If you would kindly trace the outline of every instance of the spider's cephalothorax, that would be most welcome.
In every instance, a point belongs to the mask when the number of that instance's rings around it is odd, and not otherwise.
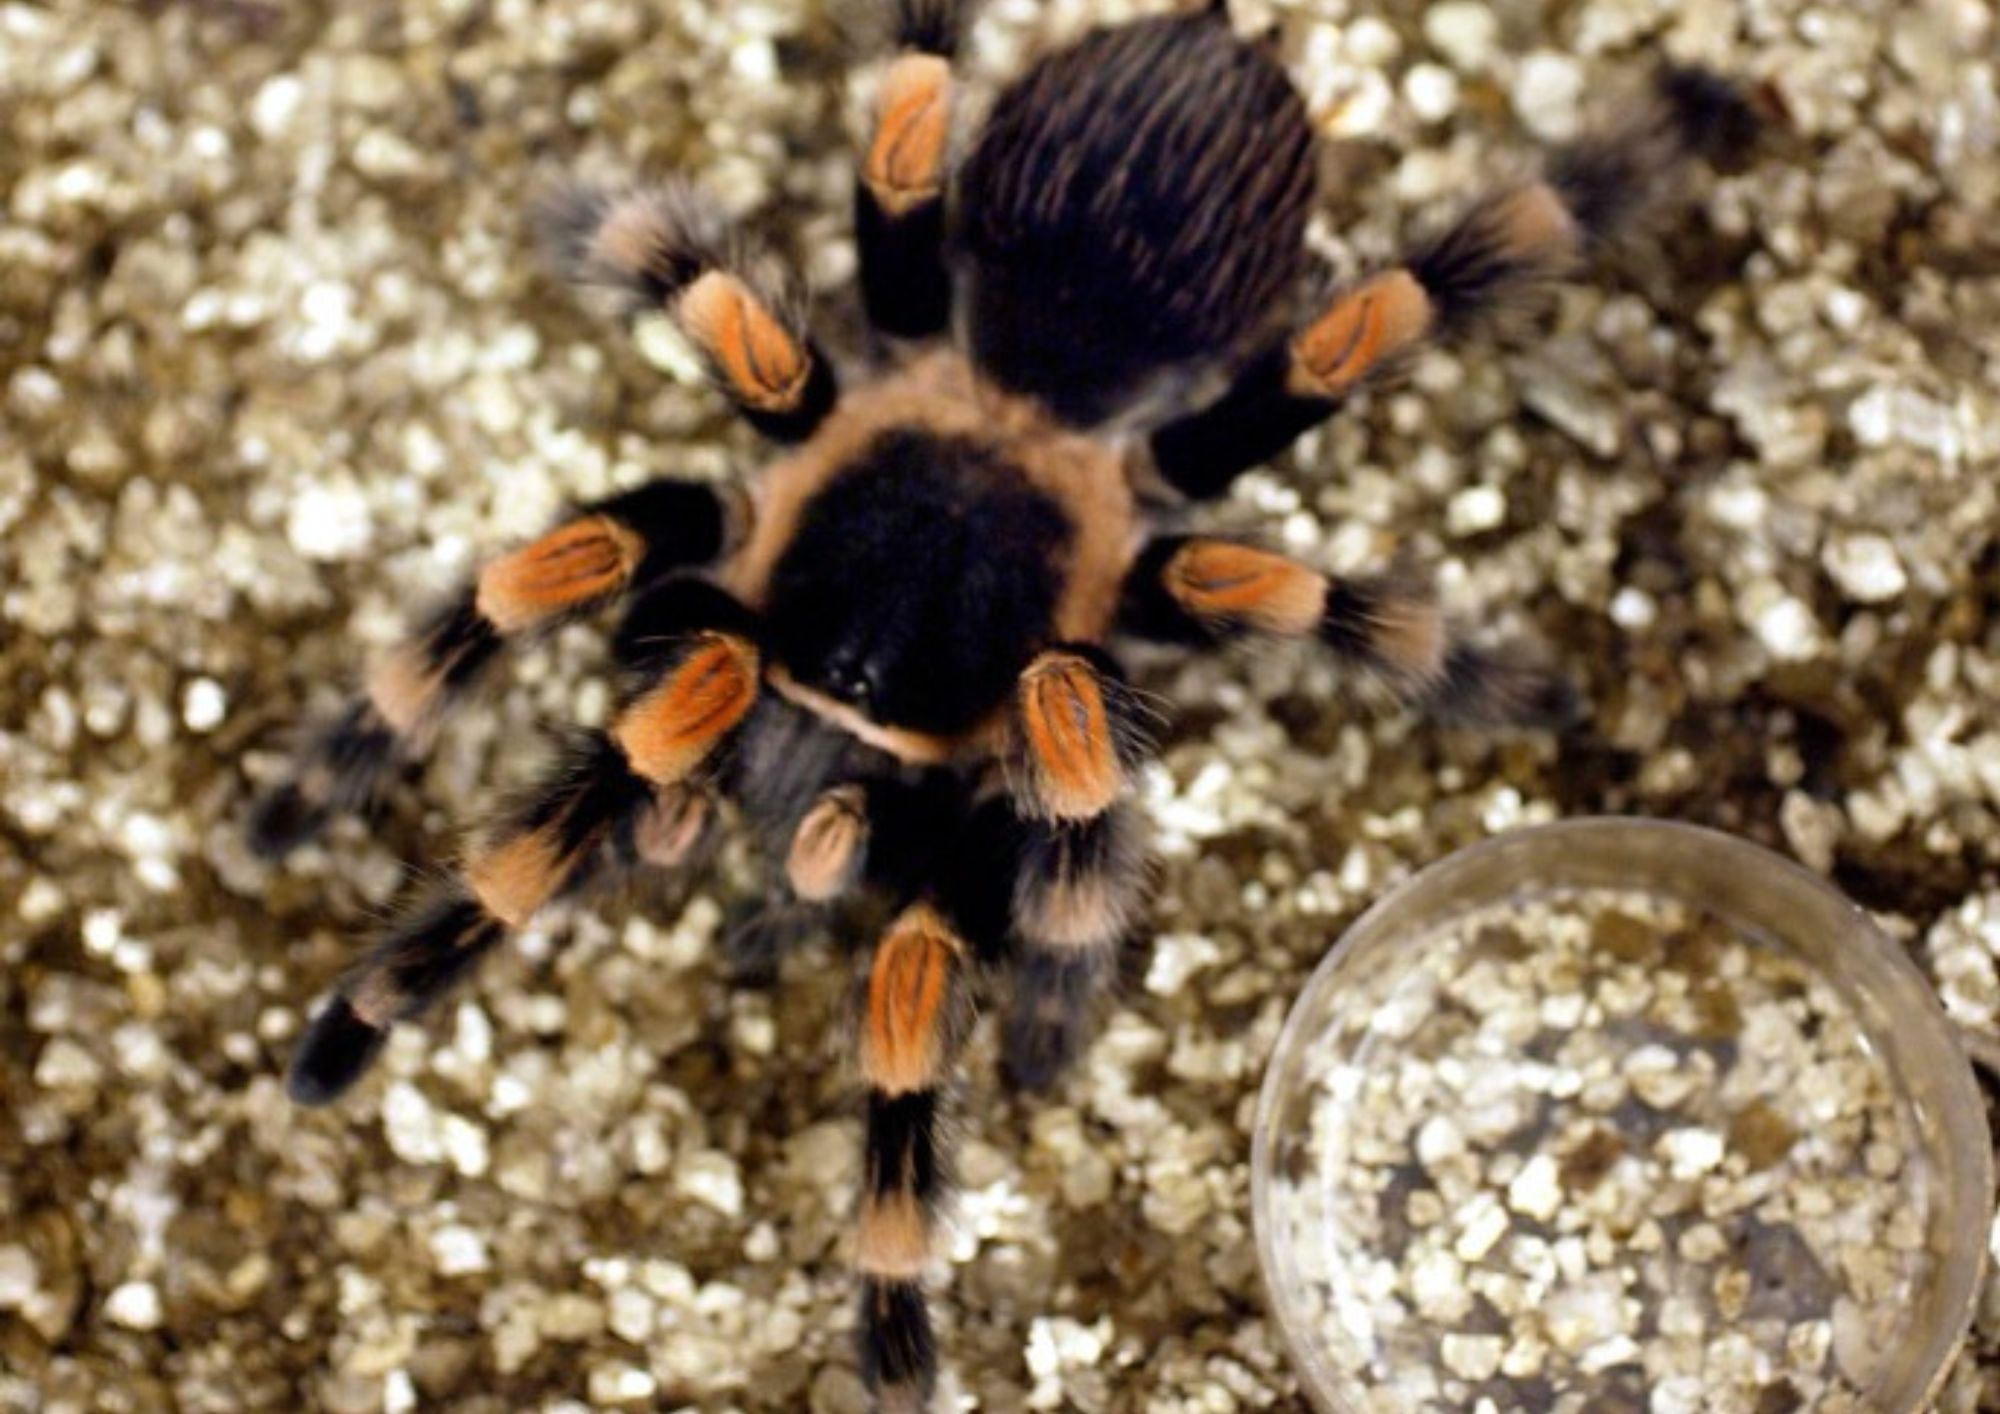
[[[865,898],[893,920],[865,951],[856,1038],[866,1105],[866,1175],[855,1240],[863,1367],[884,1408],[917,1409],[930,1397],[937,1364],[923,1289],[947,1181],[939,1113],[979,986],[1002,992],[1001,1056],[1017,1083],[1047,1085],[1074,1056],[1139,914],[1145,861],[1130,782],[1146,751],[1146,723],[1109,650],[1122,637],[1204,647],[1251,635],[1313,639],[1431,713],[1472,724],[1559,726],[1574,710],[1563,682],[1515,654],[1480,650],[1459,637],[1408,564],[1343,581],[1250,543],[1165,531],[1158,503],[1212,498],[1428,340],[1454,337],[1551,282],[1646,207],[1680,157],[1747,145],[1750,113],[1728,85],[1696,70],[1667,70],[1649,102],[1555,157],[1545,175],[1488,195],[1394,266],[1337,287],[1303,269],[1314,156],[1307,118],[1269,47],[1239,40],[1220,7],[1096,31],[1040,60],[997,98],[981,133],[954,134],[960,94],[951,59],[966,16],[954,0],[889,0],[898,51],[886,66],[856,188],[862,303],[891,365],[843,388],[790,290],[691,187],[565,192],[546,211],[549,241],[575,278],[616,291],[628,313],[663,312],[704,356],[718,390],[783,450],[742,495],[664,478],[583,508],[534,543],[502,556],[373,669],[362,694],[306,742],[295,772],[256,808],[252,836],[276,855],[369,798],[485,676],[506,644],[616,599],[625,605],[612,648],[627,682],[610,726],[575,736],[554,770],[474,842],[456,879],[434,888],[351,972],[303,1037],[290,1082],[302,1102],[330,1101],[365,1071],[392,1023],[414,1017],[546,902],[633,867],[687,865],[726,801],[777,862],[770,918],[731,936],[739,963],[763,968],[800,919],[838,921]]]

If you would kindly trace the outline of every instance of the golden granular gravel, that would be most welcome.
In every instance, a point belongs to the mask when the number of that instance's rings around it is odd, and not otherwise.
[[[1542,891],[1468,909],[1400,946],[1400,966],[1356,973],[1302,1056],[1300,1121],[1284,1133],[1272,1208],[1276,1248],[1288,1254],[1306,1339],[1342,1376],[1368,1384],[1379,1413],[1472,1408],[1557,1414],[1628,1408],[1656,1414],[1750,1414],[1767,1406],[1860,1414],[1901,1346],[1915,1338],[1920,1292],[1939,1281],[1934,1217],[1938,1176],[1892,1068],[1837,985],[1770,940],[1645,891],[1594,888]],[[1714,997],[1727,998],[1730,1023],[1716,1025]]]
[[[409,610],[559,508],[653,474],[738,475],[759,453],[715,403],[585,317],[530,252],[525,200],[554,176],[692,172],[802,263],[835,338],[854,332],[840,24],[811,0],[0,1],[0,1145],[0,1410],[858,1409],[844,1242],[858,1135],[841,1060],[848,975],[819,947],[764,993],[726,987],[710,944],[752,875],[605,903],[536,928],[434,1020],[395,1039],[375,1080],[327,1114],[291,1108],[278,1077],[306,1010],[418,860],[436,862],[491,790],[533,768],[537,723],[602,715],[599,640],[581,627],[528,656],[491,709],[455,726],[373,830],[352,823],[281,869],[253,861],[241,838],[249,793],[276,770],[287,724],[332,703]],[[2000,121],[1994,0],[1239,1],[1245,25],[1271,20],[1330,140],[1317,248],[1344,271],[1390,257],[1401,233],[1579,125],[1584,104],[1669,50],[1763,83],[1790,123],[1748,172],[1695,182],[1691,214],[1572,294],[1526,344],[1430,354],[1212,515],[1341,572],[1402,537],[1432,556],[1468,619],[1538,632],[1588,681],[1593,731],[1567,747],[1441,734],[1340,691],[1325,662],[1285,650],[1145,671],[1181,718],[1145,788],[1164,852],[1154,952],[1078,1074],[1044,1104],[996,1096],[989,1048],[974,1046],[946,1329],[955,1389],[987,1410],[1206,1411],[1297,1406],[1258,1288],[1247,1213],[1250,1102],[1288,1000],[1341,924],[1408,870],[1499,829],[1585,810],[1668,814],[1750,833],[1829,873],[1911,945],[1968,1026],[2000,1018]],[[976,40],[978,67],[1002,73],[1037,31],[1138,9],[1124,0],[995,0]],[[1941,1407],[2000,1408],[2000,1287]]]

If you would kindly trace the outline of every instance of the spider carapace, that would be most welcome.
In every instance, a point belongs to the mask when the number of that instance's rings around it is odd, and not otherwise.
[[[543,212],[547,242],[574,279],[613,291],[627,316],[665,315],[703,356],[715,386],[778,450],[745,492],[665,478],[580,509],[536,542],[502,556],[375,667],[352,704],[306,739],[294,772],[254,812],[255,840],[276,855],[373,796],[516,641],[615,600],[621,703],[606,729],[574,733],[553,770],[471,842],[453,879],[431,887],[341,982],[298,1048],[290,1088],[302,1103],[329,1102],[363,1074],[392,1024],[414,1017],[547,902],[636,867],[687,867],[725,812],[767,844],[782,916],[888,919],[862,941],[854,1048],[865,1097],[865,1176],[854,1243],[862,1368],[884,1409],[925,1406],[938,1365],[925,1296],[948,1181],[941,1112],[978,992],[995,993],[1003,1064],[1016,1084],[1046,1086],[1072,1061],[1141,912],[1146,859],[1132,783],[1146,756],[1150,714],[1125,685],[1110,649],[1124,638],[1205,647],[1256,634],[1313,640],[1437,716],[1478,725],[1552,728],[1574,715],[1565,682],[1521,654],[1475,648],[1455,631],[1422,578],[1400,561],[1375,576],[1340,580],[1254,544],[1176,529],[1192,504],[1217,495],[1429,341],[1452,339],[1535,294],[1647,209],[1683,158],[1738,150],[1754,137],[1749,110],[1726,82],[1671,67],[1627,114],[1552,156],[1542,175],[1487,194],[1394,265],[1339,284],[1308,268],[1303,233],[1316,195],[1314,133],[1271,45],[1238,37],[1220,5],[1096,30],[1040,58],[999,94],[974,134],[953,60],[967,17],[955,0],[887,4],[893,37],[855,187],[862,304],[874,336],[868,373],[843,382],[809,331],[797,290],[689,185],[558,192]],[[768,967],[787,929],[752,924],[732,937],[740,965]]]

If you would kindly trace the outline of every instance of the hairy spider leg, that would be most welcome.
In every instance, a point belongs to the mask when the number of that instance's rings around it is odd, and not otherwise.
[[[683,180],[619,191],[578,183],[559,189],[542,203],[536,215],[546,244],[572,281],[613,291],[626,319],[662,312],[702,356],[714,385],[750,425],[779,444],[797,444],[809,438],[838,401],[838,387],[831,364],[806,327],[804,286],[793,274],[773,270],[770,258],[754,247],[707,195]]]
[[[253,808],[248,834],[253,847],[264,857],[279,858],[318,835],[335,815],[368,807],[402,764],[422,755],[440,727],[487,679],[507,648],[682,570],[715,562],[730,541],[733,510],[724,494],[704,483],[664,479],[583,507],[536,541],[496,558],[371,666],[362,689],[330,719],[306,730],[286,780],[263,795]]]
[[[1623,119],[1554,153],[1541,180],[1486,195],[1439,233],[1413,247],[1403,264],[1336,291],[1311,318],[1257,352],[1224,395],[1206,408],[1160,427],[1150,436],[1151,461],[1166,484],[1197,500],[1222,495],[1242,472],[1269,460],[1334,413],[1353,392],[1393,370],[1429,340],[1449,342],[1521,310],[1580,266],[1591,247],[1615,240],[1657,209],[1678,170],[1688,158],[1731,159],[1754,144],[1759,124],[1744,97],[1728,82],[1699,68],[1668,68],[1660,74],[1652,97]]]
[[[1128,578],[1121,604],[1120,631],[1136,638],[1208,648],[1251,635],[1316,639],[1344,662],[1384,682],[1403,702],[1443,722],[1480,727],[1562,728],[1574,724],[1580,709],[1574,684],[1520,647],[1485,648],[1469,642],[1443,612],[1431,581],[1404,558],[1377,575],[1336,580],[1267,548],[1214,537],[1163,536],[1148,543]]]
[[[960,99],[952,66],[976,7],[972,0],[902,0],[891,6],[889,40],[893,53],[881,77],[855,185],[855,226],[863,307],[870,325],[882,334],[910,340],[935,338],[946,332],[951,320],[951,282],[947,259],[947,207],[954,122]]]
[[[341,981],[334,996],[312,1021],[295,1054],[288,1084],[294,1100],[318,1106],[339,1097],[367,1071],[394,1024],[422,1014],[507,936],[523,927],[546,903],[577,891],[602,873],[640,862],[671,865],[686,857],[705,826],[704,772],[758,698],[759,657],[748,612],[702,581],[674,579],[635,604],[627,619],[625,662],[632,676],[610,729],[579,733],[549,770],[470,847],[454,877],[429,889]]]

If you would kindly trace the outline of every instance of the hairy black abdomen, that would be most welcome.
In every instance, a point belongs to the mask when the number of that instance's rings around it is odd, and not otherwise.
[[[1038,63],[999,98],[961,180],[961,229],[973,356],[999,382],[1042,399],[1067,421],[1084,426],[1111,417],[1148,392],[1155,375],[1231,356],[1270,319],[1300,270],[1304,226],[1313,195],[1312,135],[1302,103],[1271,56],[1235,37],[1219,10],[1100,29]]]
[[[1006,700],[1015,678],[1047,636],[1071,533],[1061,509],[986,445],[906,430],[886,433],[807,505],[794,538],[773,569],[766,629],[773,657],[801,682],[858,707],[880,723],[940,733],[964,731]]]

